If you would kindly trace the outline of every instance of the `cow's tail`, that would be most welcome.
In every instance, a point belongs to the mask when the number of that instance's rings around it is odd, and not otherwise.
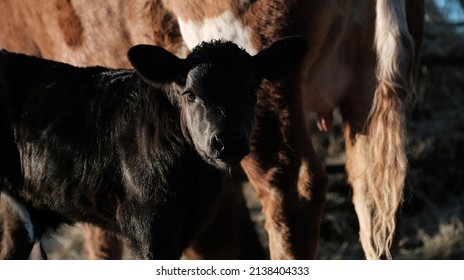
[[[414,41],[408,29],[405,0],[376,0],[375,47],[377,57],[377,75],[378,83],[369,117],[366,152],[371,160],[367,173],[368,197],[371,208],[371,246],[370,250],[365,249],[367,257],[376,259],[382,257],[391,258],[390,249],[393,243],[396,226],[396,213],[402,201],[403,195],[404,183],[408,165],[405,148],[406,138],[406,106],[414,91],[414,72],[415,50]]]

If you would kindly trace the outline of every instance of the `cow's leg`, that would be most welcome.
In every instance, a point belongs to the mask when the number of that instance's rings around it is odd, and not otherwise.
[[[300,94],[290,94],[293,92],[290,87],[289,92],[283,93],[276,88],[266,85],[266,94],[262,94],[258,103],[256,124],[252,144],[252,153],[241,162],[248,177],[255,188],[262,204],[265,217],[265,227],[269,235],[270,255],[272,259],[313,259],[316,255],[323,209],[325,203],[327,179],[323,168],[313,148],[308,134]]]
[[[184,258],[191,259],[263,259],[267,257],[258,238],[253,222],[250,217],[243,194],[241,185],[245,176],[237,173],[244,173],[240,170],[236,170],[227,181],[224,191],[217,203],[213,216],[201,230],[188,249],[184,251]]]
[[[18,213],[13,209],[10,201],[1,196],[0,197],[0,259],[27,259],[29,256],[35,243],[35,241],[32,231],[31,233],[32,228],[26,225],[31,225],[30,221],[23,221]]]
[[[374,213],[376,207],[372,191],[375,186],[372,181],[372,176],[376,176],[369,169],[374,162],[382,159],[375,160],[369,153],[369,147],[376,144],[369,141],[366,124],[369,115],[369,111],[372,106],[374,93],[376,85],[375,70],[375,57],[373,53],[366,53],[363,60],[358,61],[358,76],[355,82],[348,91],[349,94],[341,105],[341,111],[344,121],[344,134],[346,150],[346,168],[348,179],[353,191],[353,196],[352,201],[354,205],[359,224],[359,236],[365,255],[367,259],[377,259],[378,257],[373,243],[372,234]]]
[[[104,230],[96,226],[90,225],[82,225],[82,228],[84,236],[84,252],[88,259],[107,259],[114,260],[122,258],[123,248],[123,244],[121,240],[115,235]]]

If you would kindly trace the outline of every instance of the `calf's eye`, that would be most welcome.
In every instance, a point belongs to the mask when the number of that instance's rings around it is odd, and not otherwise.
[[[193,92],[189,91],[187,91],[182,94],[185,95],[188,101],[191,102],[195,102],[197,97],[196,96]]]

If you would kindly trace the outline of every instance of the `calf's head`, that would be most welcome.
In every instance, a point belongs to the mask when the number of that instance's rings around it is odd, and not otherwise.
[[[263,78],[273,81],[285,78],[295,69],[306,52],[307,42],[301,37],[289,37],[280,40],[253,56],[231,42],[225,42],[215,41],[198,45],[184,60],[159,47],[146,45],[138,45],[131,48],[128,53],[128,58],[140,76],[146,81],[163,88],[172,104],[180,108],[181,116],[181,124],[184,134],[193,144],[200,156],[216,167],[227,168],[236,164],[249,153],[249,143],[254,117],[254,110],[259,92],[259,86]]]

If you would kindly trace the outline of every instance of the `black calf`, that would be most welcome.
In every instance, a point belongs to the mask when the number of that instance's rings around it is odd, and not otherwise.
[[[85,222],[94,224],[127,238],[137,256],[146,259],[177,259],[201,223],[208,217],[216,197],[221,190],[222,170],[239,163],[248,152],[257,89],[262,78],[281,79],[297,66],[306,49],[306,43],[301,37],[282,39],[253,57],[230,42],[203,43],[185,59],[180,59],[160,47],[144,45],[135,46],[129,50],[128,56],[135,70],[115,70],[99,67],[79,68],[56,62],[0,51],[0,189],[3,201],[10,206],[8,211],[0,211],[1,244],[8,243],[0,253],[0,258],[20,258],[28,255],[32,244],[38,240],[47,228],[54,228],[63,223]],[[12,235],[9,228],[22,233]],[[4,226],[10,220],[13,226]]]

